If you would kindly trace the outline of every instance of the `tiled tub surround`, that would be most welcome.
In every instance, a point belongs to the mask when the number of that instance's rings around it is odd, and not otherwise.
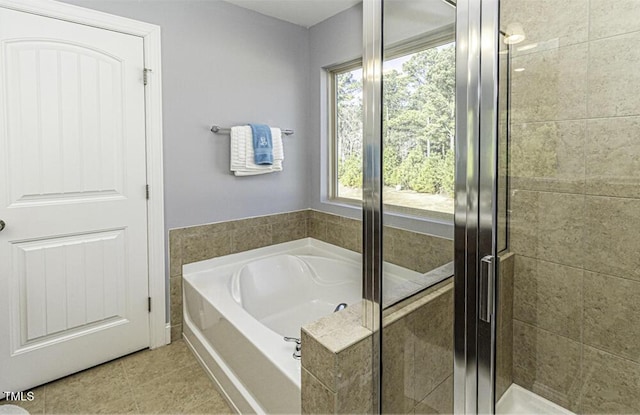
[[[516,53],[512,59],[512,68],[523,67],[524,71],[511,73],[511,186],[510,249],[516,254],[513,311],[513,372],[514,382],[577,413],[640,413],[640,238],[640,71],[640,2],[631,0],[614,2],[604,0],[530,1],[504,0],[503,23],[518,21],[528,37],[520,46],[537,43],[539,47]]]
[[[182,266],[194,262],[289,241],[310,237],[360,253],[362,233],[361,222],[357,220],[313,210],[299,211],[170,230],[169,235],[170,267],[171,335],[172,340],[180,338],[182,330]],[[385,226],[385,261],[422,273],[430,271],[453,260],[453,242],[446,239]]]
[[[394,307],[384,316],[383,355],[384,367],[382,403],[384,413],[452,413],[453,331],[453,282],[449,279],[418,295],[408,306]],[[362,305],[358,304],[303,327],[302,340],[302,414],[331,413],[372,413],[372,343],[371,332],[362,326]]]
[[[332,313],[337,304],[345,303],[352,307],[361,301],[361,257],[358,253],[310,238],[306,238],[185,265],[183,280],[185,304],[184,327],[185,337],[241,412],[300,413],[300,362],[291,356],[295,349],[293,344],[284,342],[283,337],[300,337],[300,328]],[[451,276],[452,269],[451,263],[426,274],[422,274],[385,262],[385,302],[390,303]]]

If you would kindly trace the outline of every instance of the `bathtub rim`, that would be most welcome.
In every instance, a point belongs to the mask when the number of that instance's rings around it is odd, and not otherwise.
[[[308,253],[294,251],[303,251],[310,248],[319,251],[324,255],[333,259],[345,260],[360,265],[362,260],[362,254],[310,237],[292,241],[280,243],[232,254],[217,257],[183,265],[182,270],[183,279],[190,275],[206,271],[214,267],[221,267],[233,264],[246,263],[251,260],[256,260],[279,254],[308,255]],[[405,279],[415,287],[399,292],[391,298],[384,299],[384,309],[392,307],[435,285],[449,277],[447,271],[452,268],[452,261],[437,267],[425,273],[421,273],[389,262],[384,261],[384,271]],[[443,275],[443,268],[447,270]]]

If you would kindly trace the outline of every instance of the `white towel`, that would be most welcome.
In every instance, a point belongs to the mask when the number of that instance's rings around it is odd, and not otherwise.
[[[254,162],[254,151],[253,146],[252,131],[250,126],[237,126],[231,128],[231,142],[230,169],[237,176],[245,176],[270,173],[276,171],[282,171],[282,163],[284,159],[284,153],[281,130],[278,128],[271,128],[274,160],[273,165],[256,165]]]

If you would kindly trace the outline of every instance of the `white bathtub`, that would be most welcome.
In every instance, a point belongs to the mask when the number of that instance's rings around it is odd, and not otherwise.
[[[300,413],[300,361],[293,358],[296,344],[283,341],[285,336],[300,338],[300,327],[328,314],[340,303],[354,304],[361,300],[361,270],[359,254],[311,238],[307,238],[183,266],[184,337],[239,413]],[[424,275],[385,262],[384,292],[397,298],[439,281],[425,281]]]

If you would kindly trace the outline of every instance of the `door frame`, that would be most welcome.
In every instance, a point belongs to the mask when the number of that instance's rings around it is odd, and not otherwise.
[[[170,343],[170,330],[166,320],[165,238],[164,233],[163,157],[162,132],[161,34],[160,26],[52,0],[0,0],[0,7],[118,32],[143,38],[144,58],[144,67],[151,70],[139,76],[147,76],[148,81],[145,87],[146,168],[147,182],[150,189],[150,196],[147,201],[148,282],[149,293],[153,306],[149,314],[149,347],[153,349]]]
[[[456,61],[456,170],[454,226],[455,238],[454,279],[455,283],[454,350],[454,414],[495,414],[495,355],[497,284],[499,268],[497,232],[498,220],[498,160],[498,66],[499,0],[457,0]]]

